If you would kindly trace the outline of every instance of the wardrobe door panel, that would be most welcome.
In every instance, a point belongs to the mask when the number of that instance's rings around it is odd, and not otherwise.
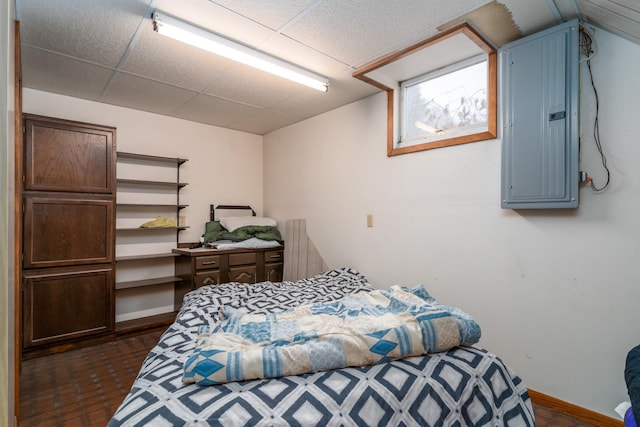
[[[114,248],[113,204],[112,200],[76,197],[48,197],[40,195],[26,195],[25,200],[24,225],[24,268],[33,268],[113,262]]]
[[[81,268],[41,269],[28,271],[24,276],[24,308],[23,313],[24,347],[28,347],[65,341],[72,339],[111,331],[113,327],[113,298],[112,294],[113,272],[111,265],[100,265]]]
[[[61,191],[99,193],[112,193],[114,185],[114,135],[116,129],[54,119],[25,115],[25,190]]]

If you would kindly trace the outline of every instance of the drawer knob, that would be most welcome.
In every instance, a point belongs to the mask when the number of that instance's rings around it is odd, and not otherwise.
[[[217,261],[210,261],[206,262],[202,262],[202,265],[216,265],[217,263]]]

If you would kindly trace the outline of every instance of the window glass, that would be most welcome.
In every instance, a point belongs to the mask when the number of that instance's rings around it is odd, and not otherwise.
[[[410,145],[427,143],[447,137],[457,137],[487,131],[488,124],[487,61],[485,55],[447,67],[439,71],[425,74],[401,84],[401,132],[400,145]]]

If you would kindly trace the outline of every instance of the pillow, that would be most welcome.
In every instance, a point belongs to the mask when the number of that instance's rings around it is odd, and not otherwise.
[[[225,228],[229,231],[232,232],[238,228],[246,226],[271,226],[275,227],[278,223],[273,219],[265,217],[249,216],[238,216],[236,217],[229,217],[221,218],[219,222]]]

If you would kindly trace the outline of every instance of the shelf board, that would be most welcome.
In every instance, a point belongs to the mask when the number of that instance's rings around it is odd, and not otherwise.
[[[139,280],[124,282],[116,283],[115,289],[118,290],[137,288],[156,285],[174,283],[182,281],[181,277],[173,276],[168,277],[164,277],[148,279]]]
[[[122,184],[137,185],[148,186],[169,187],[173,187],[182,188],[188,185],[188,183],[177,182],[173,181],[160,181],[144,180],[132,179],[118,178],[117,181],[118,184]]]
[[[177,257],[181,255],[179,254],[171,252],[170,253],[148,254],[142,255],[138,255],[124,256],[116,257],[116,262],[121,262],[141,260],[168,258]]]
[[[116,154],[118,159],[126,159],[146,161],[154,162],[167,163],[171,163],[180,165],[188,161],[187,159],[177,158],[158,156],[139,154],[126,152],[122,152],[118,151]]]
[[[138,231],[159,230],[184,230],[189,228],[191,226],[182,226],[178,227],[134,227],[120,228],[116,228],[116,231]]]
[[[131,332],[157,328],[163,326],[169,326],[175,319],[177,312],[170,312],[126,321],[116,322],[116,334],[122,334]]]
[[[190,205],[186,205],[180,204],[182,205],[172,204],[148,204],[126,203],[117,203],[116,206],[118,208],[133,208],[137,207],[144,208],[171,208],[184,209]]]

